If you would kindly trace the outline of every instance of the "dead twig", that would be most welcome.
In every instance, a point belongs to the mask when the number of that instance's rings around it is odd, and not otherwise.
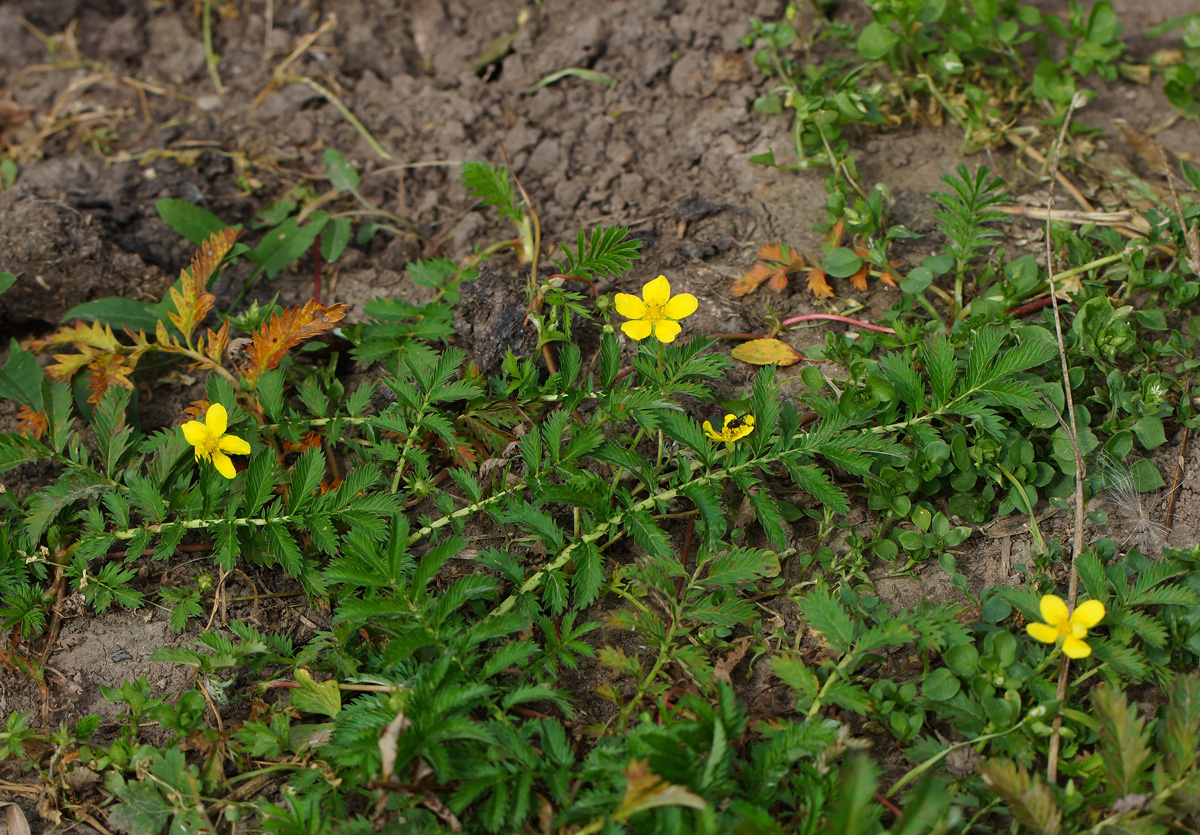
[[[1074,503],[1074,530],[1068,586],[1067,605],[1072,610],[1077,600],[1079,580],[1076,562],[1083,549],[1084,491],[1085,464],[1078,440],[1078,433],[1070,375],[1055,282],[1052,239],[1050,226],[1054,208],[1055,183],[1066,181],[1059,177],[1058,169],[1073,112],[1087,102],[1083,96],[1076,94],[1065,113],[1050,167],[1051,179],[1048,196],[1045,236],[1047,260],[1047,275],[1062,373],[1067,415],[1064,425],[1072,446],[1076,467]],[[1056,783],[1062,718],[1061,714],[1055,718],[1048,751],[1047,780],[1051,783]],[[1070,660],[1064,655],[1057,685],[1057,699],[1065,701]],[[1072,185],[1068,190],[1077,195],[1076,199],[1088,211],[1094,210]],[[1027,153],[1036,153],[1030,148]]]

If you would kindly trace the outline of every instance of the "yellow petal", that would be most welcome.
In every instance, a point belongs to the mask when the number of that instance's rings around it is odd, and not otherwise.
[[[671,319],[679,320],[688,316],[696,312],[698,305],[696,297],[690,294],[680,294],[670,299],[664,307],[663,310],[664,315]]]
[[[1069,613],[1065,602],[1059,596],[1047,594],[1042,597],[1040,603],[1040,610],[1043,620],[1052,627],[1057,627],[1069,621]]]
[[[209,438],[209,430],[204,424],[198,421],[192,420],[183,424],[182,429],[188,443],[194,446],[198,447],[205,443]]]
[[[731,430],[731,440],[738,440],[750,434],[754,428],[752,424],[744,424],[741,426]]]
[[[1059,633],[1057,629],[1047,624],[1041,623],[1029,623],[1026,628],[1029,635],[1036,640],[1045,643],[1055,643],[1059,637]]]
[[[702,423],[702,428],[707,436],[713,440],[718,441],[723,441],[723,436],[714,430],[710,422],[706,420]]]
[[[736,420],[736,414],[728,413],[724,415],[723,424],[727,429],[731,422]]]
[[[743,419],[743,423],[747,426],[754,427],[755,423],[755,419],[753,415],[746,415]]]
[[[212,461],[219,474],[228,479],[235,478],[236,472],[232,460],[222,452],[218,451],[213,454]]]
[[[634,340],[640,340],[650,336],[653,329],[651,322],[646,319],[638,319],[623,323],[621,327],[623,332],[629,337]]]
[[[681,327],[677,322],[668,319],[664,319],[654,323],[654,333],[660,342],[669,343],[674,341],[681,331]]]
[[[1089,629],[1095,626],[1102,620],[1105,615],[1105,608],[1101,602],[1093,599],[1085,602],[1077,606],[1071,618],[1072,624],[1077,624],[1082,625],[1085,629]]]
[[[640,319],[645,317],[646,313],[646,305],[641,299],[634,295],[623,293],[617,293],[614,298],[614,305],[618,313],[623,316],[630,319]]]
[[[226,409],[219,403],[213,403],[210,407],[206,415],[205,422],[208,430],[213,436],[218,437],[224,434],[228,424],[228,417]]]
[[[670,285],[665,276],[660,275],[643,287],[642,295],[645,304],[649,306],[656,305],[660,307],[667,305],[670,299]]]
[[[226,435],[219,440],[218,448],[224,452],[242,455],[249,455],[251,451],[251,447],[247,441],[239,437],[231,435]]]
[[[1075,637],[1068,637],[1063,644],[1063,650],[1064,654],[1073,659],[1078,659],[1086,657],[1090,655],[1092,651],[1089,645],[1084,641]]]

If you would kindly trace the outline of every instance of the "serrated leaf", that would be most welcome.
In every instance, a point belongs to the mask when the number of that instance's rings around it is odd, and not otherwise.
[[[576,551],[574,557],[575,573],[572,579],[575,607],[579,609],[591,605],[598,597],[604,582],[604,569],[603,558],[594,542],[589,541],[582,544]]]
[[[247,352],[249,362],[244,372],[248,381],[252,383],[265,371],[275,368],[290,349],[333,328],[337,322],[343,319],[347,309],[344,304],[335,304],[328,307],[311,300],[302,306],[289,308],[280,314],[275,314],[258,328],[252,336],[252,343]]]
[[[189,270],[181,272],[178,289],[171,287],[168,293],[176,312],[168,313],[168,317],[189,344],[193,332],[207,314],[215,301],[215,297],[207,291],[207,284],[240,235],[240,229],[226,228],[218,232],[214,232],[201,243],[191,262]]]
[[[770,493],[763,489],[747,493],[752,507],[771,545],[781,550],[787,546],[785,523],[777,505]]]
[[[713,560],[709,565],[704,584],[724,588],[730,588],[762,578],[777,576],[780,570],[779,558],[775,552],[754,548],[737,548]]]
[[[1111,794],[1118,799],[1145,789],[1141,777],[1151,765],[1150,735],[1145,719],[1138,715],[1137,708],[1129,705],[1122,691],[1102,684],[1092,692],[1092,700],[1099,726],[1099,740],[1097,749],[1107,775]]]
[[[840,654],[845,654],[853,648],[856,634],[854,621],[842,606],[831,598],[828,592],[819,589],[810,592],[796,601],[801,613],[810,627],[823,635],[828,643]]]
[[[336,679],[317,683],[306,668],[297,668],[295,672],[295,680],[299,687],[291,691],[291,705],[302,712],[319,714],[335,718],[341,710],[340,690]]]

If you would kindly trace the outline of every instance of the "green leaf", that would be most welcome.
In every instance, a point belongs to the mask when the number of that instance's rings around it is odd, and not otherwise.
[[[545,76],[529,88],[528,93],[532,94],[543,87],[553,84],[566,77],[574,77],[594,83],[600,84],[609,88],[618,82],[615,78],[589,69],[577,67],[568,67]]]
[[[16,282],[16,277],[13,273],[7,272],[0,272],[0,293],[4,292],[12,286]]]
[[[708,567],[708,576],[703,580],[704,585],[725,588],[733,588],[745,583],[767,577],[777,576],[780,570],[778,555],[774,552],[755,548],[737,548],[714,559]]]
[[[323,450],[317,445],[305,451],[292,467],[290,487],[290,513],[294,514],[310,501],[314,492],[318,488],[325,473],[326,460]]]
[[[190,202],[169,198],[163,198],[156,202],[155,207],[161,218],[178,233],[198,248],[213,234],[230,226],[214,214]]]
[[[347,247],[351,236],[351,218],[334,218],[326,227],[322,235],[321,252],[323,260],[327,263],[335,262],[343,253]]]
[[[639,257],[641,241],[635,238],[627,238],[628,230],[623,227],[597,227],[589,240],[583,230],[579,229],[575,253],[565,244],[558,244],[566,256],[565,261],[554,261],[560,272],[587,278],[593,274],[619,276],[632,269],[632,262]]]
[[[627,527],[635,542],[651,556],[664,557],[674,556],[674,552],[669,539],[664,532],[645,510],[639,510],[629,513],[626,517]]]
[[[575,572],[572,583],[576,608],[581,608],[591,605],[598,597],[604,581],[604,570],[603,559],[594,542],[585,542],[578,550],[574,558]]]
[[[141,330],[152,334],[161,318],[156,312],[156,304],[119,297],[107,297],[79,304],[64,313],[59,321],[65,322],[77,320],[107,324],[117,329],[127,327],[134,332]]]
[[[1166,443],[1166,438],[1164,429],[1161,419],[1155,416],[1144,416],[1132,425],[1132,430],[1142,447],[1147,450],[1152,450]]]
[[[323,155],[323,160],[326,166],[330,183],[334,188],[344,191],[355,192],[361,181],[360,176],[355,168],[340,152],[333,148],[327,148]]]
[[[851,249],[844,247],[838,247],[831,251],[821,263],[821,269],[831,276],[837,278],[847,278],[858,272],[862,266],[862,258]]]
[[[0,397],[13,400],[35,411],[42,411],[41,385],[43,377],[43,373],[36,359],[32,353],[21,348],[15,339],[11,339],[9,354],[4,367],[0,372]]]
[[[900,40],[899,36],[888,27],[878,22],[872,22],[862,29],[856,43],[856,48],[863,57],[869,60],[880,60],[884,58],[893,50]]]
[[[787,546],[787,540],[785,524],[779,509],[770,493],[765,488],[757,491],[751,491],[747,495],[758,519],[763,528],[769,542],[772,546],[781,550]]]
[[[484,162],[464,162],[462,168],[462,181],[468,191],[485,205],[493,206],[498,209],[501,216],[517,224],[521,224],[522,216],[517,206],[515,190],[508,170],[502,167],[494,167]]]
[[[801,613],[811,628],[823,635],[830,645],[839,655],[843,655],[853,648],[856,635],[855,623],[843,607],[831,597],[827,591],[819,589],[805,595],[796,601]]]
[[[296,218],[290,218],[282,224],[268,231],[256,247],[249,253],[249,257],[265,271],[269,278],[274,279],[278,273],[293,263],[307,252],[328,221],[328,215],[322,212],[314,212],[304,226],[300,227]]]
[[[1139,715],[1137,708],[1129,705],[1123,692],[1103,684],[1092,691],[1092,699],[1099,725],[1099,738],[1097,752],[1108,779],[1110,796],[1121,798],[1147,788],[1142,779],[1143,773],[1151,766],[1150,732],[1146,725],[1146,720]]]
[[[951,671],[945,668],[938,668],[931,672],[925,679],[922,685],[922,695],[929,700],[936,702],[944,702],[954,697],[961,690],[961,682]]]
[[[108,823],[115,829],[137,835],[159,835],[170,820],[175,811],[173,806],[166,800],[157,785],[149,779],[125,783],[117,792],[120,802],[113,806],[108,815]]]
[[[336,679],[317,683],[307,669],[297,667],[294,680],[301,686],[291,690],[291,705],[302,712],[319,714],[335,718],[341,710],[340,690]]]

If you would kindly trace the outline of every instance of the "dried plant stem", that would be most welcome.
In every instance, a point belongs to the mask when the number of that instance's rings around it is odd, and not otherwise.
[[[1051,228],[1054,207],[1055,183],[1058,176],[1058,169],[1071,118],[1075,110],[1086,102],[1082,95],[1076,95],[1065,113],[1050,167],[1050,179],[1046,217],[1046,231],[1047,277],[1053,310],[1056,338],[1060,357],[1067,414],[1065,424],[1074,454],[1076,467],[1076,481],[1074,497],[1074,530],[1068,586],[1067,605],[1073,610],[1077,599],[1079,581],[1076,563],[1083,548],[1084,495],[1083,488],[1086,469],[1079,443],[1069,367],[1063,334],[1055,282]],[[1051,783],[1056,782],[1058,759],[1061,742],[1060,732],[1062,721],[1061,714],[1055,719],[1048,749],[1047,780]],[[1057,699],[1065,700],[1069,671],[1069,659],[1064,655],[1057,685]],[[1091,206],[1079,195],[1076,199],[1090,212]]]

